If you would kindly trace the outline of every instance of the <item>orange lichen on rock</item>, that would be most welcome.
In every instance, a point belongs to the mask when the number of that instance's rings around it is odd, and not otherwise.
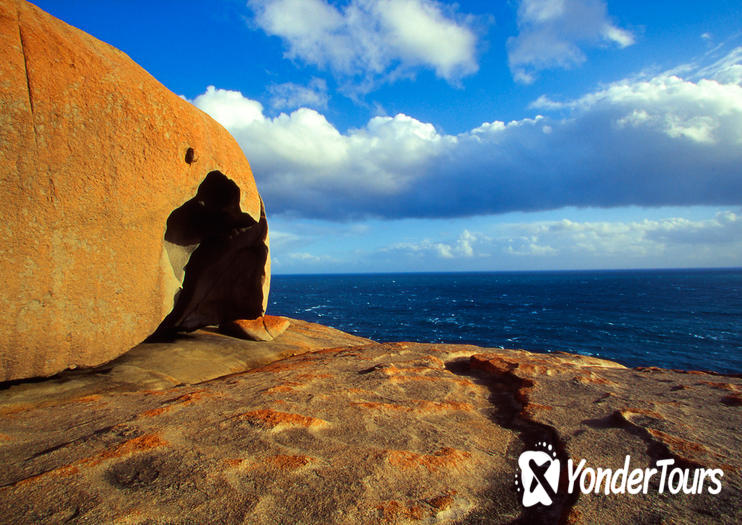
[[[145,411],[139,415],[143,417],[154,417],[170,411],[175,408],[190,405],[204,398],[215,397],[217,396],[215,394],[201,390],[197,390],[179,396],[166,402],[163,406]]]
[[[408,375],[412,373],[416,373],[420,374],[434,370],[428,367],[398,367],[394,365],[390,365],[378,368],[387,376],[404,375]]]
[[[419,454],[411,451],[395,450],[389,452],[388,457],[390,464],[402,469],[408,469],[422,467],[426,468],[430,472],[437,472],[443,469],[460,467],[462,462],[472,456],[469,452],[459,450],[449,447],[445,447],[432,454]]]
[[[737,385],[731,383],[725,382],[701,381],[697,384],[701,384],[711,386],[715,388],[732,392],[739,392]]]
[[[531,378],[547,376],[554,376],[558,374],[574,373],[575,369],[581,371],[573,377],[576,382],[587,383],[610,384],[609,380],[595,374],[591,369],[610,368],[624,368],[623,366],[613,362],[596,358],[557,352],[553,354],[539,355],[520,350],[504,350],[503,353],[497,353],[477,354],[470,357],[470,367],[494,375],[504,375],[510,373],[522,378],[526,377]]]
[[[380,511],[382,519],[384,523],[396,523],[402,520],[421,520],[428,514],[424,508],[418,504],[411,502],[404,504],[394,500],[389,500],[379,504],[376,509]]]
[[[470,403],[462,402],[415,400],[411,400],[408,406],[390,403],[378,402],[351,402],[351,406],[356,406],[372,410],[385,411],[410,412],[430,413],[431,412],[442,412],[455,410],[470,411],[474,409]]]
[[[472,411],[473,407],[469,402],[448,401],[439,401],[413,400],[414,405],[420,410],[426,412],[441,412],[458,410],[459,411]]]
[[[524,406],[522,408],[522,414],[531,417],[535,416],[538,411],[544,411],[553,410],[552,406],[537,403],[529,402]]]
[[[141,417],[155,417],[167,412],[171,410],[174,405],[167,405],[145,411],[140,414]]]
[[[372,410],[387,411],[398,411],[409,412],[413,410],[410,407],[397,404],[377,402],[351,402],[351,405]]]
[[[517,363],[504,359],[500,356],[492,354],[478,354],[470,357],[470,365],[472,369],[479,370],[496,375],[502,375],[510,372],[517,367]]]
[[[428,499],[427,503],[439,511],[443,511],[451,507],[455,501],[454,497],[457,492],[453,490],[444,494]]]
[[[428,354],[422,358],[442,368],[442,367],[446,366],[443,360],[433,355]]]
[[[126,441],[118,445],[114,448],[110,450],[106,450],[94,456],[80,460],[77,464],[91,466],[93,466],[112,458],[116,458],[136,453],[147,451],[156,448],[168,446],[168,442],[162,439],[157,433],[153,434],[147,434]]]
[[[92,395],[88,395],[80,397],[74,400],[74,401],[79,402],[91,402],[100,400],[102,396],[98,394],[90,394]]]
[[[470,366],[474,369],[483,371],[496,376],[517,372],[517,376],[552,376],[555,372],[554,363],[535,357],[527,357],[524,359],[520,353],[512,356],[513,357],[495,354],[480,354],[471,356],[470,361]]]
[[[262,316],[263,322],[265,329],[271,336],[274,339],[284,333],[289,326],[290,322],[288,318],[284,317],[268,315]]]
[[[181,395],[176,398],[175,402],[182,405],[188,405],[193,403],[204,398],[211,397],[215,397],[215,394],[208,392],[204,390],[198,390]]]
[[[396,384],[408,382],[431,382],[429,383],[446,382],[453,383],[465,387],[472,387],[477,386],[469,380],[455,377],[440,376],[420,375],[393,375],[389,377],[389,382]]]
[[[276,430],[293,427],[316,428],[320,428],[329,424],[325,420],[293,413],[282,412],[269,409],[262,409],[244,413],[239,415],[239,419],[247,421],[252,424],[261,426],[265,426]]]
[[[82,403],[89,403],[98,401],[103,397],[99,394],[92,394],[74,398],[64,398],[39,401],[32,403],[23,402],[21,403],[11,403],[0,408],[0,416],[12,416],[34,409],[55,407],[69,404]]]
[[[315,458],[303,455],[286,455],[278,454],[280,455],[275,455],[265,458],[265,463],[266,463],[281,470],[295,470],[308,464],[315,461]]]
[[[285,384],[279,385],[269,388],[263,392],[266,394],[284,393],[293,391],[298,384],[292,383],[287,383]]]
[[[52,477],[63,477],[73,475],[79,473],[78,465],[72,465],[65,465],[46,472],[23,479],[15,483],[14,486],[20,487],[21,486],[45,480]]]
[[[670,451],[678,456],[693,457],[694,454],[706,453],[707,449],[701,444],[683,439],[669,434],[653,428],[648,428],[647,432],[667,446]]]
[[[36,407],[32,404],[28,403],[15,403],[10,405],[0,408],[0,416],[6,417],[21,413]]]
[[[81,467],[88,467],[95,466],[107,460],[149,450],[168,445],[168,442],[163,440],[156,434],[149,434],[128,440],[109,450],[105,450],[95,455],[78,460],[71,464],[62,466],[46,472],[21,480],[14,485],[19,486],[38,481],[51,477],[64,476],[69,476],[79,473]]]

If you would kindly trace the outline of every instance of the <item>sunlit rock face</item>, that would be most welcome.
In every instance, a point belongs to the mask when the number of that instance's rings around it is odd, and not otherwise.
[[[267,228],[261,202],[248,161],[234,139],[215,120],[171,92],[120,51],[60,21],[25,1],[0,0],[0,193],[3,197],[0,212],[0,381],[50,375],[66,368],[95,365],[112,359],[149,337],[170,313],[179,320],[173,325],[186,330],[235,310],[245,316],[259,316],[266,306],[270,279]],[[229,205],[222,211],[228,224],[222,230],[199,236],[186,231],[195,241],[167,234],[168,218],[196,196],[200,189],[219,210],[223,199]],[[229,253],[237,252],[242,269],[232,268],[230,283],[211,279]],[[219,294],[226,300],[214,311]],[[207,282],[214,291],[203,294]],[[181,301],[173,301],[182,286]]]

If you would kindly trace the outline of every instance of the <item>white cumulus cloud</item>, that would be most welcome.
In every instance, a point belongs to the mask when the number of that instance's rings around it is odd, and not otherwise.
[[[372,118],[362,127],[341,132],[318,111],[304,107],[272,118],[265,115],[261,104],[236,92],[210,88],[193,102],[224,124],[240,143],[250,161],[266,205],[271,212],[338,220],[366,216],[387,217],[444,217],[553,209],[570,206],[742,205],[742,85],[727,81],[742,61],[742,54],[738,48],[710,67],[686,66],[682,77],[676,72],[619,81],[574,100],[556,101],[542,96],[532,106],[546,115],[506,122],[494,120],[457,135],[443,134],[433,125],[403,114]],[[710,73],[704,78],[697,78],[704,68]]]
[[[738,265],[742,259],[742,215],[728,210],[707,219],[690,219],[679,217],[630,221],[580,221],[567,219],[548,221],[494,223],[485,233],[463,230],[457,238],[443,234],[438,238],[428,238],[415,242],[394,243],[379,250],[379,256],[391,254],[409,264],[422,264],[435,259],[457,259],[457,265],[478,264],[485,268],[495,268],[501,265],[518,268],[518,261],[528,261],[538,267],[548,267],[555,261],[567,267],[574,262],[598,268],[627,265],[632,266],[703,266]]]
[[[694,255],[705,256],[701,263],[705,265],[716,265],[724,260],[737,264],[742,258],[742,217],[730,211],[724,211],[710,219],[696,220],[674,217],[657,220],[646,220],[631,222],[577,222],[566,219],[559,221],[500,225],[496,236],[490,241],[504,253],[515,255],[573,256],[578,259],[587,257],[600,258],[620,257],[625,258],[666,257],[673,254],[677,254],[677,261],[693,261]]]
[[[476,58],[476,36],[465,18],[433,0],[354,0],[338,6],[322,0],[251,0],[248,4],[254,12],[254,22],[268,34],[280,37],[286,45],[286,57],[329,70],[342,78],[358,80],[359,88],[368,90],[381,80],[390,80],[399,75],[409,74],[417,68],[431,68],[439,77],[455,82],[478,69]]]
[[[263,113],[263,106],[257,101],[246,98],[236,91],[218,90],[213,86],[208,86],[206,92],[198,96],[193,100],[193,104],[208,114],[229,130],[249,126],[256,122],[265,120]]]
[[[395,243],[380,250],[385,253],[391,252],[422,257],[427,257],[431,255],[444,259],[463,258],[461,257],[470,258],[475,256],[473,244],[482,238],[473,234],[465,229],[455,241],[435,242],[429,239],[425,239],[415,242],[403,242]]]
[[[605,44],[615,45],[621,48],[632,45],[636,39],[632,33],[615,25],[608,16],[606,4],[603,0],[521,0],[518,7],[517,17],[519,31],[518,35],[508,40],[508,55],[510,67],[514,77],[518,82],[529,83],[533,82],[538,71],[545,69],[560,68],[570,68],[581,64],[587,59],[581,47]]]
[[[302,107],[308,107],[316,109],[326,109],[328,103],[329,97],[325,80],[318,78],[314,78],[305,86],[296,84],[291,82],[273,85],[268,88],[271,95],[271,106],[276,109],[283,110],[290,110]]]

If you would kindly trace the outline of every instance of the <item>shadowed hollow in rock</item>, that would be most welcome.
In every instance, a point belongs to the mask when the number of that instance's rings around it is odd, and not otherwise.
[[[168,218],[165,239],[168,254],[175,276],[182,281],[182,288],[176,295],[174,307],[155,332],[154,337],[168,336],[177,331],[191,331],[201,327],[235,319],[255,319],[263,314],[263,283],[268,252],[266,245],[267,225],[264,209],[261,202],[261,216],[258,222],[240,210],[240,188],[220,171],[211,171],[199,186],[196,196],[174,211]]]

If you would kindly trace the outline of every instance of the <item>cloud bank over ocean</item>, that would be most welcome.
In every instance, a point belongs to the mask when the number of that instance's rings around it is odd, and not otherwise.
[[[261,104],[236,92],[210,87],[192,102],[222,123],[237,139],[250,160],[259,185],[274,214],[341,220],[360,218],[452,217],[554,209],[570,206],[585,207],[701,205],[737,205],[742,199],[742,48],[737,48],[713,63],[686,64],[671,71],[639,75],[603,86],[577,99],[557,101],[542,95],[530,106],[538,115],[508,122],[494,120],[457,135],[447,134],[431,124],[403,114],[373,117],[362,127],[341,132],[316,110],[305,107],[270,117]]]
[[[669,246],[686,250],[690,248],[701,251],[723,249],[723,245],[732,244],[742,247],[742,217],[728,210],[717,214],[714,218],[705,220],[690,220],[682,218],[672,218],[634,222],[578,222],[570,220],[499,224],[493,232],[482,233],[463,230],[457,239],[445,242],[425,240],[414,243],[401,243],[391,246],[388,250],[411,253],[422,253],[445,258],[489,255],[493,250],[510,255],[521,256],[591,255],[612,256],[644,256],[661,253]]]
[[[612,268],[619,262],[624,268],[644,268],[671,260],[689,267],[716,266],[735,266],[742,251],[742,210],[710,213],[704,208],[693,211],[694,219],[675,215],[684,211],[663,208],[657,211],[659,218],[630,221],[606,217],[601,220],[534,220],[530,213],[522,216],[523,221],[509,214],[501,221],[492,221],[490,217],[428,220],[413,219],[364,223],[342,223],[277,217],[273,222],[271,246],[278,255],[274,261],[278,269],[302,268],[306,271],[352,271],[361,264],[371,264],[388,272],[401,267],[412,267],[422,271],[442,271],[454,264],[459,270],[482,271],[494,267],[524,270],[552,269],[557,261],[562,268]],[[383,233],[391,230],[401,232],[402,241],[384,238]],[[326,240],[330,237],[336,240],[335,250]],[[567,210],[564,215],[579,216],[574,210]],[[369,237],[369,230],[380,232],[376,237]],[[430,221],[438,226],[426,227]]]

